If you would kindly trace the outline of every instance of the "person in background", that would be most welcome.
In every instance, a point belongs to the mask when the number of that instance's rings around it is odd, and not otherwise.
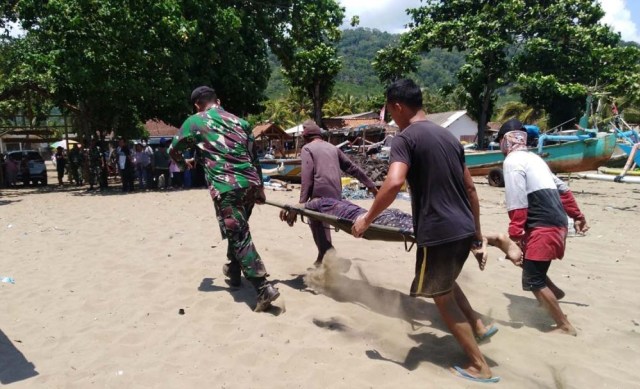
[[[139,181],[139,189],[143,190],[147,189],[148,181],[148,167],[151,162],[149,156],[145,151],[142,143],[136,143],[135,148],[134,158],[135,174]]]
[[[133,159],[131,151],[125,140],[121,138],[118,142],[119,146],[115,150],[115,156],[116,154],[118,168],[120,172],[122,183],[122,192],[130,192],[134,190],[134,176]]]
[[[83,156],[79,148],[77,143],[74,143],[71,149],[68,154],[69,167],[71,178],[76,186],[80,186],[83,184],[81,172],[82,164],[83,160]]]
[[[165,189],[169,187],[170,180],[169,173],[169,168],[170,158],[166,146],[166,140],[162,138],[157,149],[154,153],[153,157],[154,175],[154,188],[159,189],[157,188]]]
[[[182,173],[183,182],[183,186],[186,190],[192,187],[192,181],[196,168],[197,164],[193,155],[194,153],[189,148],[183,152],[183,156],[188,163],[193,167],[185,169]]]
[[[26,185],[31,185],[31,178],[29,165],[29,161],[26,155],[23,155],[22,159],[21,159],[19,167],[20,167],[20,171],[23,184],[23,185],[28,186]]]
[[[15,186],[17,180],[17,176],[19,169],[19,162],[15,161],[11,157],[7,156],[5,160],[5,170],[6,176],[5,178],[7,187]]]
[[[62,146],[58,146],[54,155],[55,165],[56,165],[57,175],[59,186],[63,186],[63,179],[67,162],[66,158],[64,154],[64,150]]]
[[[88,151],[89,175],[88,180],[90,186],[88,190],[90,191],[94,190],[94,186],[98,184],[104,168],[103,154],[101,148],[100,148],[96,139],[92,139],[90,143],[90,147]],[[100,182],[100,186],[102,190],[102,185]]]
[[[145,139],[142,143],[143,151],[146,155],[146,159],[148,162],[145,167],[146,173],[146,177],[147,181],[145,183],[146,189],[152,189],[154,186],[153,182],[154,180],[154,151]]]
[[[183,186],[183,173],[182,169],[177,162],[172,159],[170,162],[169,166],[171,186],[174,189],[181,189]],[[187,165],[185,168],[186,169],[190,168]],[[171,153],[171,148],[169,150]]]

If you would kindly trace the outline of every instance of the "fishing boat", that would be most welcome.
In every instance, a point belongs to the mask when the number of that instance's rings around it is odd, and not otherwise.
[[[272,178],[297,183],[299,183],[301,179],[301,158],[292,158],[290,159],[260,159],[260,164],[263,171],[269,171],[273,172],[277,171],[276,174],[269,174]]]
[[[554,173],[565,173],[595,170],[606,163],[610,159],[616,145],[616,135],[612,133],[600,133],[586,131],[582,133],[573,135],[541,135],[538,140],[538,147],[529,149],[542,157]],[[504,156],[501,151],[467,151],[465,157],[467,166],[473,176],[489,176],[489,184],[493,186],[504,186],[501,167],[504,160]],[[547,144],[552,141],[556,144]]]

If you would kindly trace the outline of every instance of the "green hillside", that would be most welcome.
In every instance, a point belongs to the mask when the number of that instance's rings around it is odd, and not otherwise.
[[[347,93],[356,96],[362,96],[378,94],[383,91],[383,86],[379,81],[371,64],[377,52],[398,39],[399,35],[366,28],[344,30],[341,41],[338,45],[338,50],[343,62],[343,67],[338,76],[334,92],[342,94]],[[437,89],[447,84],[455,82],[455,74],[464,62],[464,56],[458,53],[435,49],[427,54],[423,55],[417,72],[413,76],[420,84],[433,90]],[[275,56],[271,56],[272,75],[265,94],[270,98],[284,97],[287,93],[287,89],[277,61]]]

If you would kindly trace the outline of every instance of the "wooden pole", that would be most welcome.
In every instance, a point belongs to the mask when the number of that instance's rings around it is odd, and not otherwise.
[[[69,146],[69,136],[67,120],[67,116],[65,114],[64,119],[65,137],[66,148],[68,152]]]

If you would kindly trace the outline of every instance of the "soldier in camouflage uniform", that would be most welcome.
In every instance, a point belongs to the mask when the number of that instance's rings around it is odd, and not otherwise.
[[[89,166],[89,183],[90,187],[89,190],[94,190],[94,185],[98,184],[98,181],[101,180],[102,170],[104,167],[102,151],[100,147],[98,146],[97,142],[94,138],[91,142],[90,148],[88,152]],[[100,186],[102,190],[102,182],[100,182]]]
[[[256,311],[261,311],[270,307],[271,302],[279,297],[278,289],[266,281],[267,273],[263,262],[252,241],[248,223],[254,204],[262,204],[265,200],[261,171],[254,145],[252,130],[248,123],[221,108],[214,90],[208,87],[199,87],[194,90],[191,96],[192,103],[196,106],[198,113],[188,118],[183,124],[179,133],[173,140],[170,152],[171,158],[177,163],[190,169],[194,166],[182,157],[181,152],[194,146],[200,149],[207,182],[223,237],[228,239],[227,257],[229,261],[223,268],[223,273],[230,279],[229,283],[236,287],[241,285],[240,272],[244,273],[246,279],[251,282],[258,294]]]
[[[80,168],[81,170],[83,160],[83,156],[77,144],[73,144],[72,149],[68,152],[69,171],[70,175],[76,186],[82,186],[83,182]]]

